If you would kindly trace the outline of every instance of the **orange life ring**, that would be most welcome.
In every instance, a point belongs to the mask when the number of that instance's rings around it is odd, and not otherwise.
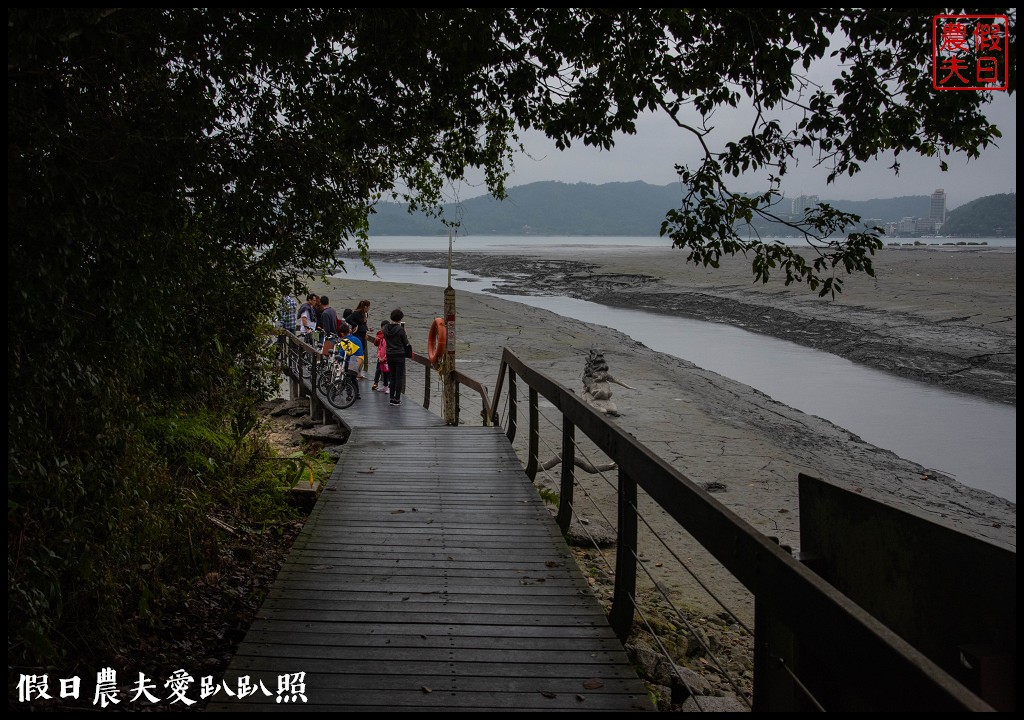
[[[435,318],[429,330],[427,344],[428,358],[431,364],[436,366],[440,361],[446,351],[446,326],[445,321],[441,318]]]

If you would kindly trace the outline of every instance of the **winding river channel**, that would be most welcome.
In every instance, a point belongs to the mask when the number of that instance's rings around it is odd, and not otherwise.
[[[1016,408],[899,377],[853,363],[838,356],[727,325],[613,307],[561,296],[521,296],[502,293],[500,297],[587,322],[616,327],[650,348],[683,359],[754,388],[791,407],[825,419],[882,448],[969,485],[1016,502]],[[446,287],[447,270],[405,263],[376,263],[377,278],[358,262],[351,262],[341,277]],[[501,280],[454,271],[453,286],[460,291],[487,292],[504,285]]]

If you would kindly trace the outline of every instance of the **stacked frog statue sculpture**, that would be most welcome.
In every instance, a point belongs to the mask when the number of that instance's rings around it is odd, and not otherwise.
[[[635,389],[618,380],[610,374],[608,365],[602,352],[591,348],[582,377],[584,389],[583,397],[586,402],[599,411],[607,415],[615,417],[620,415],[614,402],[611,401],[612,392],[610,387],[612,383],[620,385],[629,389]]]

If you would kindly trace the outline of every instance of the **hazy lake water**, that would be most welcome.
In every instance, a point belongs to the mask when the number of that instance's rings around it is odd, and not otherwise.
[[[898,377],[850,362],[844,358],[731,326],[619,308],[558,296],[520,296],[503,294],[499,296],[590,323],[613,326],[655,350],[673,355],[752,387],[789,406],[823,418],[862,437],[865,441],[948,475],[969,486],[982,489],[1016,502],[1016,408]],[[375,263],[380,277],[374,278],[359,262],[348,262],[345,277],[444,287],[447,283],[447,270],[402,263]],[[500,251],[501,247],[548,247],[557,244],[620,246],[643,238],[544,238],[494,237],[470,247],[469,238],[456,239],[460,250]],[[373,238],[373,249],[447,251],[447,238]],[[501,281],[455,270],[452,284],[459,291],[482,292],[500,285]]]

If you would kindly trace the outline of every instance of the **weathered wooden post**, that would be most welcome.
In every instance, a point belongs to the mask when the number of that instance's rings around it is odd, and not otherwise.
[[[284,361],[289,369],[288,377],[289,379],[289,400],[297,400],[300,396],[300,385],[302,352],[301,347],[294,335],[286,337],[286,356]],[[294,366],[290,365],[292,356],[296,358]],[[291,347],[294,343],[295,347]]]
[[[638,550],[637,489],[636,479],[620,467],[618,481],[618,519],[615,578],[612,607],[609,616],[609,622],[619,639],[625,643],[632,629],[636,607],[636,577]],[[563,459],[563,472],[566,463]]]
[[[452,257],[453,237],[450,230],[449,236],[448,271],[448,283],[444,293],[445,347],[438,366],[438,371],[442,374],[443,382],[442,416],[447,424],[457,426],[459,422],[458,398],[457,400],[458,386],[454,375],[455,367],[456,343],[455,331],[456,305],[455,292],[452,286]]]

